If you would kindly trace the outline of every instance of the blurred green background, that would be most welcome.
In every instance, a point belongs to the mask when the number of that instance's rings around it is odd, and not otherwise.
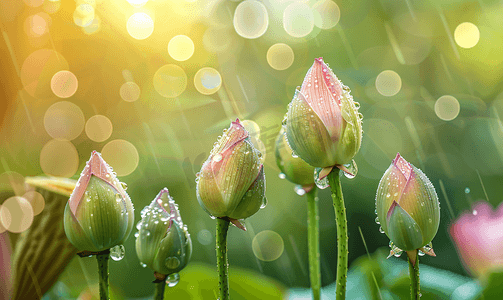
[[[503,129],[500,117],[503,113],[503,2],[499,0],[394,1],[390,0],[335,1],[340,14],[316,15],[317,1],[260,1],[267,11],[268,26],[264,34],[256,38],[246,38],[236,32],[236,26],[252,26],[245,21],[236,21],[234,13],[241,1],[192,1],[150,0],[141,6],[132,0],[93,1],[6,0],[1,2],[0,83],[0,172],[13,171],[25,176],[48,174],[77,178],[92,150],[99,150],[129,187],[128,192],[136,207],[135,216],[139,221],[140,211],[166,186],[177,203],[193,240],[193,266],[216,269],[214,245],[215,223],[198,205],[195,192],[195,177],[217,138],[233,119],[250,120],[258,125],[264,154],[268,205],[246,221],[247,233],[233,228],[229,232],[229,253],[231,281],[236,269],[271,277],[278,288],[309,287],[307,252],[307,215],[305,198],[296,195],[293,184],[279,178],[274,156],[274,142],[290,99],[316,57],[323,57],[361,106],[364,133],[361,150],[355,158],[359,171],[356,179],[342,179],[348,219],[350,266],[366,252],[359,227],[371,254],[390,242],[375,222],[375,194],[379,180],[397,152],[427,174],[436,189],[442,207],[440,228],[433,244],[437,257],[423,257],[421,263],[467,276],[449,236],[449,225],[476,200],[485,199],[495,206],[501,203],[503,166]],[[126,258],[110,265],[111,283],[120,295],[132,298],[146,297],[152,293],[152,272],[141,267],[134,250],[134,238],[132,234],[126,244]],[[335,280],[336,257],[334,212],[328,189],[319,192],[322,284],[327,286]],[[153,30],[145,39],[134,38],[127,21],[135,12],[152,16]],[[167,46],[175,35],[185,35],[193,41],[194,51],[178,50],[190,57],[180,62]],[[74,259],[69,268],[95,283],[94,261]],[[294,52],[293,63],[283,71],[276,66],[291,59],[287,51],[268,57],[268,49],[276,43],[286,43]],[[186,75],[186,86],[181,75],[165,73],[174,78],[156,82],[156,73],[165,64],[176,64]],[[78,80],[77,92],[71,93],[72,77],[58,87],[53,75],[60,70],[69,70]],[[254,254],[252,243],[256,235],[266,230],[264,239],[256,239],[256,248],[269,243],[268,258]],[[83,3],[93,7],[92,17],[75,12]],[[206,66],[219,71],[202,78],[195,73]],[[315,12],[308,18],[294,10],[296,4]],[[327,29],[318,28],[320,18],[337,24]],[[91,118],[96,115],[104,116],[111,122],[91,123]],[[206,95],[196,88],[200,84],[216,93]],[[89,17],[92,25],[81,27],[78,23]],[[181,272],[181,286],[186,272],[197,272],[190,268]],[[213,75],[219,84],[207,87]],[[71,285],[72,281],[65,276],[64,284]]]

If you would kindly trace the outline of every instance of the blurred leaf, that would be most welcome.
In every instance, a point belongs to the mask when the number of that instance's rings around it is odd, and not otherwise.
[[[503,284],[503,271],[498,271],[490,274],[487,280],[487,284],[483,290],[481,297],[476,299],[487,300],[492,300],[501,299],[502,296],[501,287]]]

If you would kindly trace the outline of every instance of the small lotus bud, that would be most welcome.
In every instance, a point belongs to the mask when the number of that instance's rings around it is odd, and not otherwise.
[[[111,168],[102,158],[98,152],[93,151],[90,159],[87,163],[65,208],[64,217],[64,227],[66,235],[70,241],[78,250],[95,252],[105,250],[117,245],[123,244],[132,231],[134,220],[134,207],[125,189],[125,184],[120,182]]]
[[[284,128],[282,128],[276,140],[276,147],[275,152],[277,165],[286,178],[291,182],[303,186],[314,186],[314,180],[313,176],[314,172],[314,167],[308,164],[300,158],[292,156],[292,151],[288,144],[286,140]]]
[[[396,247],[402,250],[410,251],[422,248],[431,242],[438,230],[440,219],[440,210],[438,198],[434,188],[430,181],[423,172],[408,162],[398,154],[383,176],[379,184],[376,197],[376,210],[382,229],[387,235]]]
[[[249,134],[237,119],[223,134],[219,139],[212,150],[209,157],[203,165],[197,179],[197,197],[200,204],[212,217],[227,217],[231,219],[243,219],[249,217],[257,212],[265,201],[265,177],[262,163],[260,159],[261,154],[250,142]]]
[[[192,251],[192,246],[191,239],[186,226],[183,223],[178,208],[178,206],[170,195],[168,189],[164,188],[149,205],[144,208],[141,213],[142,218],[137,227],[140,231],[136,235],[136,250],[138,257],[142,263],[158,273],[166,275],[178,272],[186,266],[190,259]]]
[[[343,85],[328,66],[324,63],[322,58],[317,58],[309,70],[300,89],[296,92],[288,110],[285,122],[286,128],[287,140],[294,153],[312,166],[323,168],[350,163],[359,150],[362,137],[362,117],[358,110],[359,104],[355,102],[350,94],[349,88]]]

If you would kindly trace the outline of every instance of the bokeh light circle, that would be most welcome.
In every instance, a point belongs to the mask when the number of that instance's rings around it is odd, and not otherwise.
[[[6,227],[10,225],[11,221],[10,211],[6,210],[5,226],[2,216],[2,205],[0,205],[0,233],[7,231]]]
[[[284,70],[289,68],[293,64],[294,60],[294,53],[292,49],[289,45],[282,43],[278,43],[273,45],[268,49],[266,57],[268,63],[273,69],[278,70]]]
[[[177,35],[170,40],[168,44],[168,52],[170,56],[174,59],[178,61],[185,61],[189,59],[194,53],[194,44],[192,40],[188,36],[182,35]]]
[[[121,86],[120,91],[120,95],[123,100],[129,102],[133,102],[139,99],[141,91],[139,86],[134,82],[126,82]]]
[[[130,35],[134,38],[138,40],[142,40],[147,38],[153,33],[154,27],[154,23],[152,19],[148,14],[141,12],[137,12],[130,17],[127,22],[127,30]]]
[[[202,230],[197,233],[197,239],[199,243],[206,246],[212,244],[213,239],[213,235],[209,230],[205,229]]]
[[[35,191],[27,191],[22,197],[28,201],[31,205],[33,210],[33,214],[36,216],[42,212],[45,206],[45,201],[43,195]]]
[[[465,48],[471,48],[475,46],[478,42],[480,38],[480,32],[477,26],[469,22],[465,22],[458,25],[455,30],[454,34],[454,38],[456,42],[460,47]]]
[[[36,14],[26,18],[24,25],[24,29],[27,35],[31,37],[39,37],[43,35],[47,32],[49,25],[42,15]]]
[[[90,25],[87,26],[82,28],[82,30],[85,34],[90,35],[100,31],[101,27],[101,18],[97,15],[96,15]]]
[[[77,26],[84,27],[85,27],[91,24],[95,16],[95,12],[94,7],[87,3],[85,3],[77,6],[73,14],[73,18],[74,22]]]
[[[393,96],[397,94],[401,89],[402,83],[400,76],[395,72],[391,70],[385,70],[380,73],[377,77],[375,83],[376,88],[379,93],[384,96]]]
[[[251,120],[243,120],[242,122],[241,120],[241,125],[248,131],[250,138],[255,138],[259,139],[260,137],[260,128],[259,126],[255,121]]]
[[[44,2],[44,0],[23,0],[27,6],[33,7],[35,8],[41,6]]]
[[[314,4],[312,8],[313,12],[314,20],[314,25],[321,29],[329,29],[334,27],[339,22],[340,18],[340,9],[338,5],[334,1],[330,0],[320,0]]]
[[[52,138],[69,141],[78,137],[84,129],[85,119],[82,110],[76,105],[67,101],[62,101],[55,103],[48,108],[44,116],[44,126],[47,132]]]
[[[113,130],[113,126],[111,120],[105,116],[101,115],[95,115],[87,120],[85,127],[85,131],[89,139],[96,142],[102,142],[108,139],[111,135]]]
[[[44,1],[43,6],[44,11],[51,14],[56,12],[60,9],[61,5],[61,0],[46,0],[48,1]]]
[[[2,223],[9,232],[15,233],[19,233],[24,231],[30,227],[33,222],[34,213],[30,202],[22,197],[16,196],[8,198],[1,207],[0,212],[0,218],[2,219]]]
[[[137,150],[135,146],[131,143],[125,140],[117,139],[109,142],[102,148],[101,154],[103,158],[113,169],[117,174],[117,176],[125,176],[131,174],[137,167],[139,163],[139,155]]]
[[[216,69],[208,67],[204,67],[197,71],[194,77],[194,83],[195,87],[201,94],[208,95],[214,94],[216,92],[220,89],[222,83],[222,79],[220,73]]]
[[[434,107],[436,115],[441,119],[445,121],[450,121],[456,118],[460,111],[460,106],[459,102],[455,97],[448,95],[444,95],[437,99]]]
[[[253,39],[257,38],[261,36],[265,33],[267,29],[269,24],[269,20],[268,13],[266,8],[261,2],[252,0],[247,0],[240,3],[235,9],[233,21],[234,27],[237,33],[244,38]]]
[[[277,233],[273,231],[269,230],[265,230],[260,232],[253,238],[252,245],[252,249],[255,256],[259,259],[263,261],[273,261],[279,258],[282,254],[284,250],[284,242],[281,236]]]
[[[44,145],[40,154],[40,165],[44,173],[51,176],[64,177],[68,178],[73,176],[77,172],[79,161],[78,153],[75,147],[71,142],[59,140],[51,140]]]
[[[285,30],[290,36],[299,38],[307,35],[313,31],[314,25],[314,17],[313,12],[310,7],[305,3],[299,2],[295,2],[286,7],[283,13],[283,26]]]
[[[127,2],[133,6],[138,8],[143,6],[149,1],[147,0],[127,0]]]
[[[75,94],[78,88],[78,81],[75,75],[71,72],[66,70],[62,70],[54,74],[51,80],[51,89],[55,95],[61,98],[68,98]]]
[[[187,86],[187,76],[184,70],[180,67],[176,65],[171,64],[167,64],[158,69],[155,73],[153,79],[153,84],[156,91],[161,95],[168,98],[173,98],[178,96],[184,92]]]

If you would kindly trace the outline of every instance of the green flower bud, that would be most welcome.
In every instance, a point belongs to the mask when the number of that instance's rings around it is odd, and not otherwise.
[[[276,147],[275,152],[277,165],[281,171],[290,182],[303,186],[314,185],[314,167],[308,164],[300,158],[292,156],[292,151],[286,140],[284,127],[282,128],[277,137],[276,142]]]
[[[197,185],[196,190],[198,201],[204,210],[214,217],[227,217],[231,219],[244,219],[256,213],[261,207],[265,200],[265,177],[262,163],[260,159],[261,154],[250,142],[249,134],[237,119],[230,127],[215,144],[208,159],[203,165],[197,176]]]
[[[286,124],[287,140],[294,153],[312,166],[323,168],[350,163],[360,148],[362,136],[362,117],[358,110],[359,104],[355,102],[350,94],[349,88],[343,85],[328,66],[323,62],[322,58],[317,58],[308,72],[300,89],[296,93],[289,107],[284,125]]]
[[[440,210],[438,198],[434,188],[430,181],[423,172],[408,162],[398,154],[383,176],[379,184],[376,197],[376,212],[382,228],[394,245],[402,250],[409,251],[420,249],[430,243],[435,236],[438,230],[440,219]]]
[[[125,184],[119,182],[111,168],[102,158],[98,152],[93,151],[90,159],[87,163],[65,208],[64,217],[64,228],[67,238],[78,250],[95,252],[105,250],[125,242],[132,230],[134,221],[134,207],[125,189]]]
[[[187,230],[187,226],[183,224],[177,205],[169,194],[168,188],[164,188],[149,205],[144,208],[141,212],[142,220],[138,223],[137,228],[139,231],[136,235],[136,252],[142,264],[161,274],[167,275],[178,272],[186,266],[190,259],[192,251],[192,245],[190,235]]]

